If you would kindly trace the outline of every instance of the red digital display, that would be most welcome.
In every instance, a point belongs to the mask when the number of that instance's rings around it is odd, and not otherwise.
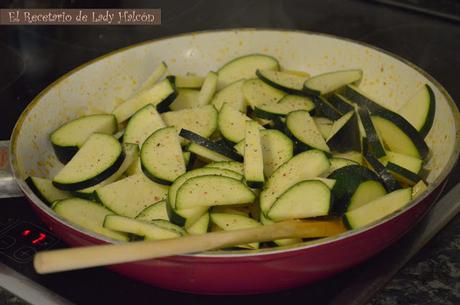
[[[26,229],[22,231],[21,235],[29,240],[33,245],[39,244],[45,240],[47,236],[45,233],[33,231],[29,229]]]

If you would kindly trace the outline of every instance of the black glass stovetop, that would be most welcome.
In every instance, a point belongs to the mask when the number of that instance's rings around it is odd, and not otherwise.
[[[208,1],[204,0],[188,1],[98,1],[97,6],[103,8],[122,6],[131,8],[152,7],[162,9],[162,26],[0,26],[0,128],[0,139],[8,139],[17,119],[30,100],[56,78],[89,60],[108,52],[137,42],[186,32],[212,29],[245,27],[288,28],[328,33],[370,43],[406,58],[425,70],[443,84],[455,100],[460,100],[460,87],[458,83],[458,72],[460,68],[460,24],[451,21],[375,3],[371,1],[332,0],[310,1],[297,0],[283,1]],[[403,240],[364,264],[331,278],[315,284],[278,293],[250,296],[199,296],[163,290],[130,280],[103,268],[99,268],[42,276],[35,274],[31,264],[32,255],[39,249],[65,247],[36,217],[24,198],[0,199],[0,261],[28,278],[76,304],[217,304],[282,304],[301,299],[310,304],[332,304],[336,298],[358,279],[364,281],[379,270],[383,270],[388,257],[407,250],[418,230],[423,229],[423,222]],[[45,7],[70,7],[81,8],[89,6],[90,1],[7,1],[4,7],[40,6]],[[460,181],[460,172],[457,167],[447,186],[447,190]],[[363,304],[372,294],[358,302],[349,304]]]

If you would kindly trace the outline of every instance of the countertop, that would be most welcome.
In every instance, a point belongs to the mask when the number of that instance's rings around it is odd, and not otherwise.
[[[0,44],[21,50],[28,79],[19,92],[9,92],[1,98],[2,128],[0,138],[8,139],[16,120],[28,101],[54,79],[88,60],[110,51],[136,42],[177,33],[219,28],[242,27],[291,28],[333,34],[372,44],[399,55],[418,65],[438,80],[459,104],[460,100],[460,89],[458,78],[460,67],[460,23],[366,1],[338,0],[304,1],[300,0],[282,1],[193,1],[181,2],[171,1],[155,1],[155,8],[163,8],[163,25],[152,27],[133,26],[129,27],[98,26],[94,27],[63,26],[59,27],[23,27],[17,28],[0,26]],[[379,292],[367,303],[372,305],[415,304],[460,304],[460,215],[458,215],[433,239]],[[28,304],[21,300],[0,287],[0,304]],[[460,171],[457,165],[446,187],[446,192],[460,181]],[[148,7],[148,1],[117,1],[117,5],[126,5],[130,7]],[[100,1],[97,5],[108,8],[116,6],[108,1]],[[70,1],[72,7],[85,6],[84,2]],[[20,68],[13,65],[6,71],[13,71]],[[10,7],[17,7],[15,1],[11,1]],[[0,80],[7,80],[8,75],[2,75]]]

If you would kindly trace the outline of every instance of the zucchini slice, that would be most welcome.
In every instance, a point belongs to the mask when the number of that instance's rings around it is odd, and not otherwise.
[[[332,173],[337,170],[343,167],[350,165],[360,165],[362,164],[358,163],[355,161],[348,159],[340,157],[332,157],[328,160],[330,160],[330,166],[329,173]]]
[[[364,129],[366,138],[367,138],[367,142],[368,148],[371,153],[378,158],[384,157],[386,154],[385,150],[375,127],[372,121],[368,110],[361,107],[357,110]]]
[[[285,191],[273,204],[267,214],[267,217],[275,221],[313,217],[328,215],[331,204],[331,192],[328,186],[320,180],[305,180],[294,185]]]
[[[187,147],[187,150],[197,156],[201,160],[205,162],[228,162],[234,160],[224,155],[213,150],[207,148],[207,147],[194,143],[190,143]],[[214,143],[218,145],[220,144]]]
[[[350,151],[346,152],[340,153],[335,153],[334,152],[333,157],[338,158],[342,158],[346,159],[351,160],[361,165],[363,164],[363,157],[362,153],[355,151]]]
[[[153,86],[154,84],[158,82],[163,75],[167,72],[167,65],[166,63],[162,61],[157,67],[142,84],[139,88],[139,92]]]
[[[389,151],[388,151],[383,163],[385,165],[389,162],[396,164],[416,174],[420,174],[423,168],[423,162],[421,159],[406,155]]]
[[[386,169],[399,181],[410,186],[414,185],[418,182],[422,180],[420,176],[403,167],[402,167],[397,164],[390,162],[389,161],[386,165]]]
[[[256,70],[261,69],[279,70],[280,66],[276,58],[267,55],[261,54],[250,54],[245,56],[239,57],[232,60],[219,69],[218,74],[218,84],[219,88],[225,87],[229,84],[241,79],[247,79],[256,77]]]
[[[233,143],[237,143],[245,138],[245,121],[252,121],[249,117],[235,109],[227,103],[224,103],[219,112],[218,119],[218,126],[219,130],[224,138],[229,141]],[[257,123],[260,128],[264,128]]]
[[[155,131],[162,128],[166,127],[166,126],[157,110],[152,104],[148,104],[148,105],[142,108],[134,114],[128,122],[125,131],[123,138],[123,143],[132,143],[142,145],[147,138]]]
[[[65,199],[71,197],[70,193],[61,190],[57,188],[53,185],[51,180],[43,178],[30,176],[30,177],[26,178],[25,181],[34,193],[45,203],[49,206],[57,200]]]
[[[245,99],[249,106],[253,109],[256,107],[262,108],[263,107],[267,107],[267,105],[275,104],[279,102],[286,94],[284,92],[270,86],[261,80],[259,79],[249,79],[244,82],[242,89]]]
[[[264,170],[263,153],[260,134],[259,129],[259,124],[253,121],[246,121],[245,141],[244,162],[244,175],[247,185],[253,188],[261,188],[263,185],[265,180],[264,175]]]
[[[300,238],[286,238],[288,239],[283,239],[273,240],[274,243],[279,246],[284,246],[301,243],[303,240]],[[262,213],[260,215],[260,221],[263,225],[267,225],[275,223],[273,220],[269,219]]]
[[[142,210],[135,218],[136,220],[150,221],[158,219],[169,220],[166,207],[166,200],[163,200],[156,202]]]
[[[313,97],[313,101],[315,105],[315,114],[318,116],[323,116],[329,119],[334,121],[339,119],[342,115],[340,111],[336,108],[327,100],[323,97],[321,96],[317,96],[319,97]]]
[[[300,110],[289,113],[286,119],[286,125],[290,134],[299,142],[300,146],[306,146],[305,150],[310,148],[317,149],[327,152],[331,152],[329,148],[308,111]]]
[[[144,143],[141,150],[140,157],[143,172],[148,177],[154,181],[163,184],[171,184],[175,179],[186,171],[185,162],[182,153],[179,138],[174,127],[167,127],[155,131]]]
[[[82,146],[75,156],[57,173],[53,180],[53,185],[59,189],[71,191],[81,189],[95,185],[109,177],[117,171],[121,165],[125,157],[121,145],[116,138],[110,135],[95,133],[94,132]]]
[[[178,88],[193,89],[197,89],[201,88],[205,80],[205,78],[200,76],[194,75],[175,75],[175,86]]]
[[[100,205],[90,201],[78,198],[67,198],[69,199],[62,200],[53,205],[53,209],[57,214],[71,223],[105,236],[117,240],[128,241],[128,235],[123,233],[111,230],[103,227],[105,217],[113,214],[113,212]]]
[[[220,213],[214,212],[210,214],[210,219],[216,226],[222,230],[228,231],[253,228],[261,226],[262,224],[255,220],[249,217],[241,215],[229,213]],[[252,249],[259,249],[259,242],[254,242],[256,243],[251,243],[243,245],[238,245],[237,247]]]
[[[363,182],[357,187],[352,196],[349,203],[347,208],[347,212],[348,212],[360,207],[373,200],[383,196],[387,193],[385,189],[381,183],[377,181],[373,180],[368,180]]]
[[[415,199],[420,196],[426,191],[428,187],[426,183],[422,180],[421,180],[415,184],[412,188],[412,199]]]
[[[396,119],[396,117],[392,116],[393,113],[385,111],[380,112],[374,112],[371,118],[375,127],[385,144],[391,151],[404,154],[415,157],[420,159],[424,159],[428,156],[429,150],[428,146],[418,133],[411,125],[409,129],[405,129],[405,124],[399,124],[396,122],[401,122]]]
[[[200,168],[184,173],[182,176],[178,177],[170,187],[168,192],[167,209],[168,215],[170,220],[177,225],[186,226],[186,227],[192,224],[207,211],[208,207],[200,207],[182,210],[176,209],[176,202],[177,192],[182,185],[188,180],[194,177],[202,176],[207,175],[220,175],[233,178],[235,179],[242,180],[243,176],[233,171],[224,169],[216,168]]]
[[[118,215],[106,215],[103,225],[105,228],[120,232],[129,233],[145,237],[146,240],[159,240],[175,238],[181,237],[183,235],[177,230],[168,229],[158,225],[156,222],[152,221],[151,222],[140,220]]]
[[[337,110],[343,114],[345,114],[350,111],[353,111],[354,109],[353,103],[342,95],[338,93],[333,93],[335,94],[330,95],[327,99],[331,105],[335,107]]]
[[[214,158],[210,159],[213,161],[227,161],[232,160],[240,162],[243,161],[242,157],[236,152],[233,149],[218,143],[216,143],[201,136],[189,130],[185,129],[181,129],[179,135],[184,138],[206,149],[212,152],[214,152],[225,157],[226,158],[221,158],[217,160]],[[190,151],[200,156],[200,152],[196,150],[192,151],[190,146],[195,147],[190,145],[188,149]]]
[[[168,187],[155,183],[142,174],[137,174],[122,179],[102,187],[96,190],[96,195],[99,201],[105,206],[119,215],[130,217],[136,217],[140,212],[153,203],[165,199],[168,191]]]
[[[242,175],[244,175],[244,166],[242,163],[234,161],[219,161],[221,162],[216,162],[210,163],[205,166],[205,168],[214,168],[230,170]]]
[[[240,180],[228,177],[216,175],[208,175],[204,176],[199,176],[191,178],[184,182],[177,192],[175,204],[177,209],[187,209],[195,207],[209,207],[218,205],[241,204],[245,204],[252,203],[255,199],[255,194],[246,186]]]
[[[265,215],[280,195],[285,192],[288,188],[301,181],[314,178],[328,171],[330,166],[330,162],[325,153],[319,150],[310,150],[301,153],[295,156],[275,170],[271,176],[267,181],[263,190],[260,195],[260,208]]]
[[[210,223],[210,213],[205,213],[194,223],[190,225],[190,226],[186,228],[186,232],[191,235],[199,235],[207,233],[209,231]]]
[[[179,88],[181,89],[177,89],[177,94],[178,94],[175,100],[171,103],[169,107],[171,111],[175,111],[192,108],[197,107],[198,103],[198,96],[200,91],[195,89]]]
[[[211,102],[212,105],[220,112],[222,105],[226,103],[235,109],[246,114],[247,104],[244,97],[242,88],[245,81],[244,79],[237,81],[228,85],[217,92],[215,94]]]
[[[63,125],[50,134],[50,140],[58,160],[65,164],[76,154],[78,150],[84,143],[88,139],[91,134],[95,133],[114,134],[117,130],[117,121],[114,115],[108,114],[98,114],[94,115],[89,115],[78,118]]]
[[[177,111],[173,111],[164,113],[161,116],[167,126],[175,126],[178,135],[181,129],[185,128],[203,137],[209,137],[216,131],[217,127],[218,114],[215,108],[211,105],[206,105],[204,106],[198,107],[191,109],[185,109]]]
[[[257,77],[271,86],[275,88],[283,91],[287,93],[296,95],[303,94],[303,86],[305,82],[310,76],[300,76],[285,72],[281,71],[272,70],[266,69],[262,70],[258,69],[256,72]]]
[[[376,199],[358,208],[346,213],[344,216],[344,223],[351,229],[359,228],[379,220],[401,209],[411,201],[412,197],[412,188],[405,188],[394,191]]]
[[[350,70],[346,70],[330,72],[314,76],[306,80],[304,84],[304,92],[315,96],[324,95],[328,94],[344,87],[349,84],[358,83],[362,78],[363,72],[359,69],[354,69]]]
[[[118,123],[122,123],[129,118],[136,112],[140,109],[149,104],[153,104],[159,112],[165,112],[169,107],[169,106],[177,96],[177,92],[173,83],[171,83],[169,79],[165,79],[155,84],[153,87],[151,87],[139,92],[132,97],[128,99],[123,103],[116,107],[113,111],[113,113],[117,119]]]
[[[216,73],[211,71],[207,75],[201,88],[200,92],[198,96],[198,101],[197,101],[199,106],[203,106],[209,104],[211,101],[215,92],[216,92],[218,77]]]
[[[284,163],[291,159],[294,153],[294,145],[291,139],[284,134],[280,131],[275,129],[260,130],[262,147],[264,167],[264,175],[269,178],[275,170]],[[245,147],[245,141],[243,140],[234,146],[235,150],[242,155],[244,155]]]
[[[342,167],[336,170],[329,175],[328,178],[337,180],[332,190],[334,201],[332,210],[335,215],[340,215],[347,211],[350,200],[358,187],[363,182],[371,180],[379,181],[379,177],[373,172],[369,169],[363,166],[359,165],[347,165],[349,166]]]
[[[334,122],[326,142],[330,149],[340,152],[344,152],[352,150],[361,151],[361,135],[359,129],[358,120],[355,111],[350,111]]]
[[[289,95],[285,95],[279,102],[275,104],[260,104],[254,108],[254,113],[257,117],[265,119],[275,119],[279,117],[283,117],[294,111],[301,110],[310,111],[314,109],[315,105],[309,97],[303,96]]]
[[[123,151],[125,155],[123,162],[116,172],[106,179],[95,185],[87,188],[77,190],[72,192],[75,196],[85,199],[91,200],[95,200],[95,196],[94,191],[105,185],[109,184],[115,181],[121,177],[133,164],[139,160],[139,148],[137,144],[126,143],[121,146],[123,146]]]
[[[427,135],[431,128],[434,120],[436,106],[436,102],[435,98],[434,93],[429,85],[425,84],[410,100],[406,102],[406,103],[398,112],[401,116],[405,118],[411,125],[415,127],[423,138]]]
[[[327,118],[323,117],[313,117],[313,119],[317,127],[324,139],[327,139],[329,136],[332,129],[333,121]]]

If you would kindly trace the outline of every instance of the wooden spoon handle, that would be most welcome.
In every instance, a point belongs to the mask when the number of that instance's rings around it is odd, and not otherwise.
[[[335,221],[301,221],[291,220],[254,228],[230,231],[213,232],[201,235],[193,235],[172,239],[156,241],[141,241],[137,242],[113,244],[45,251],[37,253],[34,258],[34,266],[36,271],[42,274],[93,267],[169,256],[181,254],[198,252],[253,242],[259,242],[287,238],[301,237],[308,238],[325,237],[339,234],[345,230],[341,222]]]

